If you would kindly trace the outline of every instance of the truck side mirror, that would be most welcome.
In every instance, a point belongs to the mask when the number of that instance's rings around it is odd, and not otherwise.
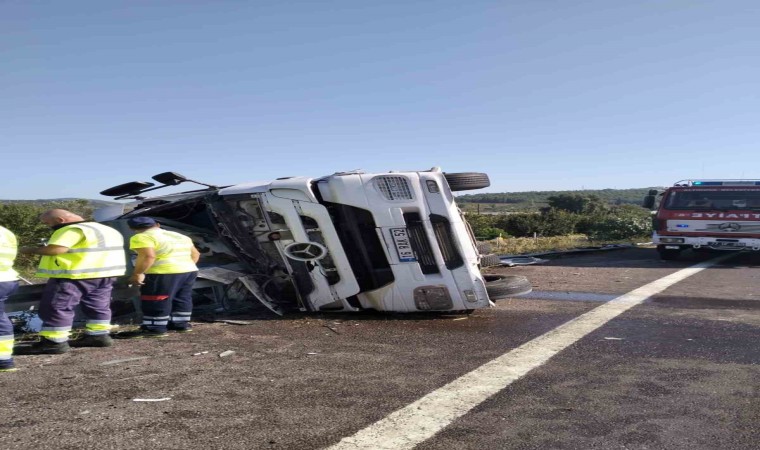
[[[161,183],[172,186],[177,185],[185,181],[190,181],[182,175],[175,172],[164,172],[153,176],[152,179]]]
[[[655,195],[650,194],[645,197],[642,206],[650,210],[654,209],[655,201]]]

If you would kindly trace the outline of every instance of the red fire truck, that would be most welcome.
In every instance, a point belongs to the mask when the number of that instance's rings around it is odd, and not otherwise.
[[[652,189],[644,202],[644,207],[654,210],[658,195],[661,197],[656,211],[653,212],[653,240],[662,259],[669,260],[676,259],[685,249],[704,250],[760,251],[760,180],[683,180],[661,192]]]

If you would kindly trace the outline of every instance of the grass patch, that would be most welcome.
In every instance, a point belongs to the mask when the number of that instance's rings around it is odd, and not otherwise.
[[[530,237],[521,238],[515,237],[498,238],[491,240],[483,241],[489,243],[492,247],[492,253],[504,255],[515,255],[560,250],[565,250],[582,247],[595,246],[599,246],[609,244],[631,244],[631,241],[592,241],[586,235],[580,234],[574,234],[570,235],[546,237],[538,237],[534,238]],[[651,238],[647,236],[636,240],[636,242],[647,242]]]

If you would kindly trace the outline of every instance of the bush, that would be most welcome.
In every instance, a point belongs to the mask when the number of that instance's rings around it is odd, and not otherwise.
[[[478,229],[478,231],[474,233],[477,238],[481,240],[488,240],[495,239],[499,237],[503,237],[509,234],[504,230],[494,227],[487,226],[482,228]]]
[[[646,219],[627,217],[629,218],[609,217],[595,224],[588,234],[591,239],[599,241],[612,240],[626,240],[644,236],[651,234],[651,222],[648,218]]]
[[[527,237],[532,236],[534,232],[538,234],[540,227],[541,220],[539,214],[531,213],[519,213],[500,216],[495,226],[506,231],[510,235],[520,237]]]

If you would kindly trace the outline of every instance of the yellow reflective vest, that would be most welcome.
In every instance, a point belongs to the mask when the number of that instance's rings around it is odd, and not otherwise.
[[[181,234],[156,227],[136,234],[130,238],[130,249],[135,250],[139,248],[154,248],[156,260],[145,273],[148,274],[175,274],[191,272],[198,270],[196,265],[192,260],[192,249],[194,245],[190,238]]]
[[[17,254],[17,240],[15,235],[10,231],[0,225],[0,282],[10,281],[14,281],[18,279],[18,273],[13,268],[13,264]]]
[[[126,256],[123,237],[119,232],[112,228],[95,222],[72,223],[55,231],[51,239],[52,244],[55,240],[56,233],[62,233],[73,228],[80,230],[85,237],[64,253],[52,256],[42,256],[36,276],[54,278],[82,279],[112,277],[123,276],[126,271]]]

